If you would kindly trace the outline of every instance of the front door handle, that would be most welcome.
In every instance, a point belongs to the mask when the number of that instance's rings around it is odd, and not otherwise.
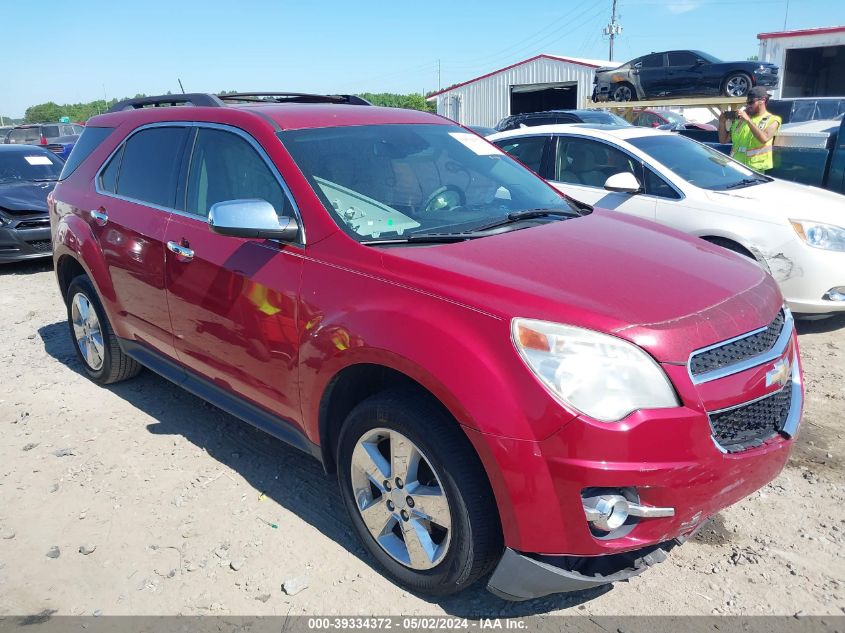
[[[105,225],[108,221],[108,215],[104,212],[100,210],[91,210],[90,213],[91,218],[99,225],[101,226]]]
[[[167,241],[167,249],[176,254],[185,260],[191,260],[194,256],[194,251],[191,249],[181,245],[179,243],[171,241]]]

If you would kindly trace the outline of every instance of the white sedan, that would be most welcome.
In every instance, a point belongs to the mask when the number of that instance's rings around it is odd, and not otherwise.
[[[487,138],[539,174],[570,197],[590,205],[627,213],[673,227],[752,258],[774,276],[794,313],[817,316],[845,310],[845,196],[761,175],[709,147],[673,133],[642,128],[574,124],[531,127],[495,134]]]

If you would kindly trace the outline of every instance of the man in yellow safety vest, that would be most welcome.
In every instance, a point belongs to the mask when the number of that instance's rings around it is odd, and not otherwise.
[[[719,120],[719,143],[732,143],[731,157],[757,171],[764,172],[773,167],[772,151],[774,138],[781,126],[781,118],[768,112],[766,106],[769,96],[764,87],[756,86],[748,91],[746,107],[736,111],[733,117],[723,112]]]

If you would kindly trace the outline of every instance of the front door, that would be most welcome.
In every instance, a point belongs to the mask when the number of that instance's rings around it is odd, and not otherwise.
[[[569,196],[577,200],[597,207],[619,211],[650,220],[655,218],[655,199],[638,194],[610,192],[603,187],[609,177],[616,174],[626,172],[632,173],[643,186],[642,163],[629,155],[603,142],[582,137],[558,136],[554,156],[554,171],[547,176],[554,186]]]
[[[117,322],[121,335],[130,338],[171,357],[175,356],[165,289],[165,263],[164,244],[166,228],[175,202],[179,168],[188,132],[185,127],[157,127],[142,129],[129,137],[117,150],[97,177],[97,207],[89,210],[88,220],[101,246],[114,290],[114,300],[122,316]]]
[[[272,204],[280,216],[293,214],[293,206],[276,172],[256,141],[239,130],[200,126],[196,131],[185,190],[184,212],[174,213],[166,233],[166,283],[176,350],[180,362],[230,393],[234,393],[285,419],[300,419],[297,383],[298,341],[296,321],[303,252],[299,247],[261,239],[243,239],[212,233],[206,220],[211,206],[217,202],[242,199],[264,199]]]

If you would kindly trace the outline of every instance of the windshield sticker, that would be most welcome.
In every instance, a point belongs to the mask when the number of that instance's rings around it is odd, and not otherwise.
[[[48,156],[24,156],[25,160],[32,166],[41,165],[53,165]]]
[[[482,138],[470,133],[450,132],[449,135],[457,140],[476,154],[481,156],[486,155],[498,155],[503,154],[501,150],[495,146],[489,143]]]

